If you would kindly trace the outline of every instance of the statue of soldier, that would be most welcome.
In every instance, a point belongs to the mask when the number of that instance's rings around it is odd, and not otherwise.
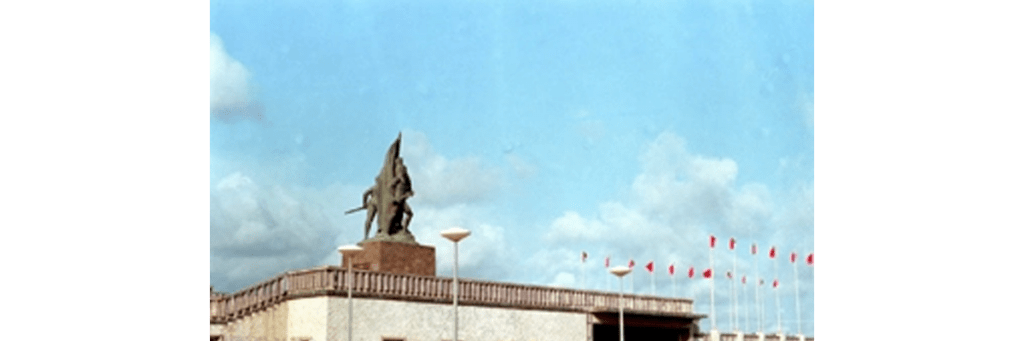
[[[362,206],[345,212],[347,214],[364,209],[368,210],[364,227],[364,240],[368,240],[370,227],[376,217],[378,228],[377,233],[373,239],[406,242],[416,244],[415,239],[408,227],[414,214],[406,200],[414,195],[408,171],[403,160],[399,155],[401,133],[386,153],[383,166],[373,185],[363,193],[363,201]]]
[[[395,203],[400,209],[400,214],[405,214],[401,224],[403,231],[408,231],[408,227],[413,215],[412,211],[406,200],[414,195],[412,188],[411,181],[403,160],[400,156],[396,161],[395,170],[395,177],[392,184],[392,190]]]

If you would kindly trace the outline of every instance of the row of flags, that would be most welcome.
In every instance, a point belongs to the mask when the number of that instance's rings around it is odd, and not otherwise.
[[[709,266],[700,273],[704,278],[712,280],[711,291],[711,317],[712,329],[717,329],[715,320],[714,287],[714,266],[713,251],[718,241],[714,235],[710,235]],[[733,328],[738,330],[739,318],[737,311],[737,293],[736,282],[734,278],[737,255],[734,251],[733,271],[725,271],[725,275],[732,284],[732,312],[730,322],[733,323]],[[793,264],[794,278],[797,278],[797,262],[799,258],[808,265],[814,267],[814,252],[807,253],[806,257],[800,257],[796,251],[790,253],[789,261]],[[651,282],[652,294],[656,292],[654,275],[655,271],[655,262],[652,260],[643,267],[651,274]],[[781,334],[781,311],[778,290],[775,290],[777,324]],[[673,296],[675,296],[675,277],[676,268],[674,263],[670,263],[667,268],[668,272],[672,279]],[[757,330],[761,331],[763,316],[762,303],[757,303]],[[799,282],[794,282],[794,289],[797,293],[796,298],[796,310],[797,320],[800,321],[799,292]],[[773,262],[775,266],[775,277],[771,282],[772,289],[778,289],[780,285],[778,278],[778,262]],[[771,246],[767,253],[769,258],[773,260],[780,255],[775,246]],[[581,275],[585,274],[584,267],[588,255],[584,250],[581,254]],[[699,270],[691,265],[686,273],[689,278],[694,278]],[[736,250],[737,242],[735,238],[729,238],[728,243],[729,250]],[[758,243],[751,243],[750,254],[756,256],[758,252]],[[611,264],[611,256],[606,256],[605,261],[605,268],[609,268]],[[766,284],[765,278],[759,278],[755,288]],[[747,281],[747,276],[743,275],[739,279],[745,289]],[[628,265],[631,270],[638,264],[631,258]],[[760,302],[757,291],[755,289],[755,301]],[[802,332],[802,326],[798,321],[798,334]],[[757,261],[755,264],[755,272],[757,272]],[[759,272],[754,278],[760,277]],[[747,322],[749,325],[749,314]]]
[[[652,259],[644,268],[653,274],[655,270],[654,262]],[[808,266],[813,266],[813,252],[807,255],[806,262]],[[769,250],[769,258],[774,259],[776,256],[776,250],[774,246]],[[790,256],[790,262],[795,264],[798,257],[796,252],[792,252]],[[675,274],[675,266],[673,262],[668,267],[668,272],[671,276]],[[709,278],[713,275],[710,267],[703,272],[704,278]],[[581,262],[586,262],[588,255],[584,250],[581,256]],[[688,272],[688,277],[693,278],[694,276],[694,269],[691,265]],[[757,254],[757,248],[756,244],[752,244],[751,254]],[[610,256],[605,258],[605,267],[610,268]],[[630,259],[628,266],[632,269],[636,264],[634,260]],[[735,242],[733,238],[730,241],[730,246],[734,246]],[[712,249],[714,246],[714,238],[712,235]],[[727,276],[731,279],[731,273],[727,271]]]

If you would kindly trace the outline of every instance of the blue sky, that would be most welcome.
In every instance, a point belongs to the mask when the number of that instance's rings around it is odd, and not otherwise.
[[[739,240],[738,273],[753,275],[754,260],[748,253],[751,241],[759,243],[758,267],[763,278],[776,277],[765,251],[772,245],[804,257],[814,249],[814,7],[811,1],[574,2],[361,1],[302,3],[212,1],[210,9],[210,281],[218,291],[233,291],[283,271],[339,262],[336,247],[361,240],[363,215],[341,213],[360,204],[360,193],[372,184],[388,146],[401,131],[404,157],[417,195],[408,201],[416,213],[410,228],[419,242],[437,247],[438,275],[451,276],[451,247],[437,232],[457,224],[473,231],[460,252],[460,276],[492,280],[606,290],[610,276],[603,269],[604,256],[616,263],[656,261],[657,295],[671,295],[671,280],[664,267],[673,262],[679,269],[708,267],[708,235]],[[793,267],[782,259],[778,271],[784,330],[796,333]],[[799,275],[804,333],[813,335],[814,289],[813,268],[800,264]],[[678,295],[695,298],[697,311],[708,313],[709,282],[676,276]],[[719,329],[728,329],[729,285],[719,276],[715,301]],[[713,254],[720,274],[732,267],[732,253],[719,246]],[[649,274],[638,271],[632,291],[651,293]],[[765,301],[765,326],[775,326],[774,296]],[[591,257],[581,271],[579,256],[585,249]]]

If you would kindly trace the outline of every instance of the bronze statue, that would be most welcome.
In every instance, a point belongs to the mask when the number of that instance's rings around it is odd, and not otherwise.
[[[414,237],[408,229],[413,213],[406,200],[414,195],[410,179],[402,158],[398,156],[401,142],[401,133],[388,150],[380,173],[375,180],[375,184],[363,193],[363,206],[344,212],[348,214],[363,209],[367,209],[367,216],[364,226],[364,241],[368,240],[371,223],[376,217],[378,228],[373,240],[382,240],[406,242],[416,244]]]

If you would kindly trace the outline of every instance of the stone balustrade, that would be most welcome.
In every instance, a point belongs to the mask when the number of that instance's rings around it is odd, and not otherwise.
[[[346,270],[333,266],[288,272],[231,294],[211,294],[211,322],[224,323],[267,308],[287,299],[323,295],[345,296],[346,292]],[[459,278],[459,305],[506,307],[524,309],[536,309],[589,312],[596,311],[618,311],[618,293],[580,290],[495,282]],[[409,301],[448,303],[452,301],[452,279],[443,277],[405,275],[353,270],[352,297],[368,298],[399,299]],[[693,301],[689,299],[627,294],[623,296],[623,309],[630,312],[663,315],[693,315]]]

